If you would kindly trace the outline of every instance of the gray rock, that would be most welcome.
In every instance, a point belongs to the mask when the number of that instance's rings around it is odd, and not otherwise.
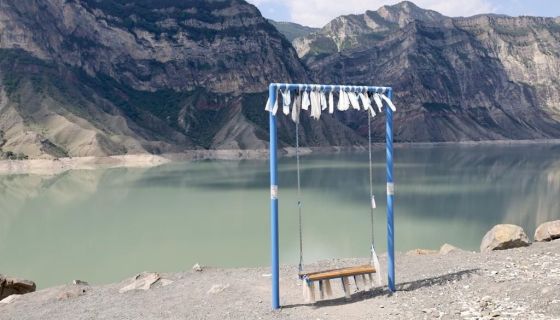
[[[442,245],[439,251],[440,254],[445,255],[455,251],[461,250],[456,247],[452,245],[446,243]]]
[[[11,295],[16,294],[16,295],[20,294],[24,294],[36,291],[36,284],[32,281],[23,279],[7,277],[7,276],[0,274],[0,300],[1,300]]]
[[[486,234],[482,240],[480,247],[480,252],[487,252],[495,250],[502,250],[520,247],[528,246],[530,243],[526,234],[522,228],[518,226],[510,224],[500,224],[495,226],[489,231]]]
[[[160,280],[160,277],[158,273],[144,272],[133,277],[131,282],[127,285],[119,290],[120,293],[122,293],[134,290],[146,290],[150,289],[153,284]]]
[[[13,294],[1,300],[0,299],[0,304],[8,304],[12,303],[17,300],[17,299],[21,297],[21,295],[15,294]]]
[[[225,290],[231,286],[228,284],[215,284],[209,289],[207,293],[210,294],[215,294],[223,292]]]
[[[535,231],[534,240],[540,242],[546,241],[550,241],[556,239],[560,239],[560,220],[546,222],[540,225]]]
[[[73,280],[73,284],[76,285],[80,285],[89,286],[89,283],[85,281],[79,280]]]
[[[197,263],[192,267],[192,270],[196,272],[200,272],[203,271],[203,267]]]

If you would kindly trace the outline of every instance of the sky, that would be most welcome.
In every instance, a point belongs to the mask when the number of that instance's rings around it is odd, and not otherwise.
[[[267,18],[279,21],[288,21],[314,27],[321,27],[337,16],[351,14],[360,14],[368,10],[377,10],[380,6],[398,3],[401,0],[246,0],[258,7],[262,14]],[[525,15],[540,16],[560,16],[560,0],[412,0],[420,7],[434,10],[449,16],[469,16],[484,13],[506,14],[513,16]]]

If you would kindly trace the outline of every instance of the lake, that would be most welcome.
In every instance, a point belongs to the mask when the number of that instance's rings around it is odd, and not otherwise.
[[[0,175],[0,273],[31,279],[42,288],[81,279],[95,284],[119,281],[145,270],[167,272],[189,270],[195,263],[223,267],[265,266],[269,264],[269,183],[268,162],[262,160],[210,161],[173,163],[153,168],[126,168],[72,171],[52,176],[28,175]],[[511,223],[521,225],[531,238],[537,225],[547,220],[560,219],[560,145],[528,145],[426,146],[395,149],[395,216],[396,250],[403,251],[418,248],[438,248],[446,242],[468,250],[477,250],[483,235],[496,223]],[[368,256],[370,233],[368,165],[366,153],[307,155],[302,160],[304,250],[306,262],[331,258]],[[280,241],[281,263],[298,263],[298,220],[296,200],[296,167],[294,158],[281,158],[279,171]],[[374,153],[374,179],[377,208],[375,212],[375,235],[377,252],[386,252],[385,171],[383,149]]]

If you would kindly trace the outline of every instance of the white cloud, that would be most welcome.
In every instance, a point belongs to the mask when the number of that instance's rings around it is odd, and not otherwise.
[[[363,13],[367,10],[375,10],[384,5],[396,4],[401,0],[303,0],[282,0],[282,6],[287,8],[292,22],[315,27],[321,27],[333,19],[341,15],[354,14],[359,14]],[[434,10],[449,16],[469,16],[484,13],[488,13],[496,11],[494,7],[489,0],[418,0],[414,1],[419,7]],[[260,8],[262,12],[267,12],[266,8],[278,4],[277,0],[247,0]]]

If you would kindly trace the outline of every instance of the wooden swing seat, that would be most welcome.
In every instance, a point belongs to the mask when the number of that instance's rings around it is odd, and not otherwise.
[[[310,281],[317,281],[338,278],[355,276],[375,273],[376,271],[374,267],[370,265],[360,265],[362,266],[357,266],[327,270],[315,272],[305,273],[300,273],[300,278]]]
[[[335,279],[341,279],[341,282],[346,299],[351,297],[350,286],[350,278],[353,278],[358,290],[361,285],[364,289],[368,287],[373,288],[373,281],[372,274],[376,273],[376,269],[370,265],[362,265],[360,266],[349,267],[306,273],[300,273],[299,276],[303,281],[302,285],[304,298],[306,301],[314,303],[315,301],[315,282],[319,282],[319,287],[320,299],[324,299],[327,296],[331,296],[332,292],[330,280]]]

